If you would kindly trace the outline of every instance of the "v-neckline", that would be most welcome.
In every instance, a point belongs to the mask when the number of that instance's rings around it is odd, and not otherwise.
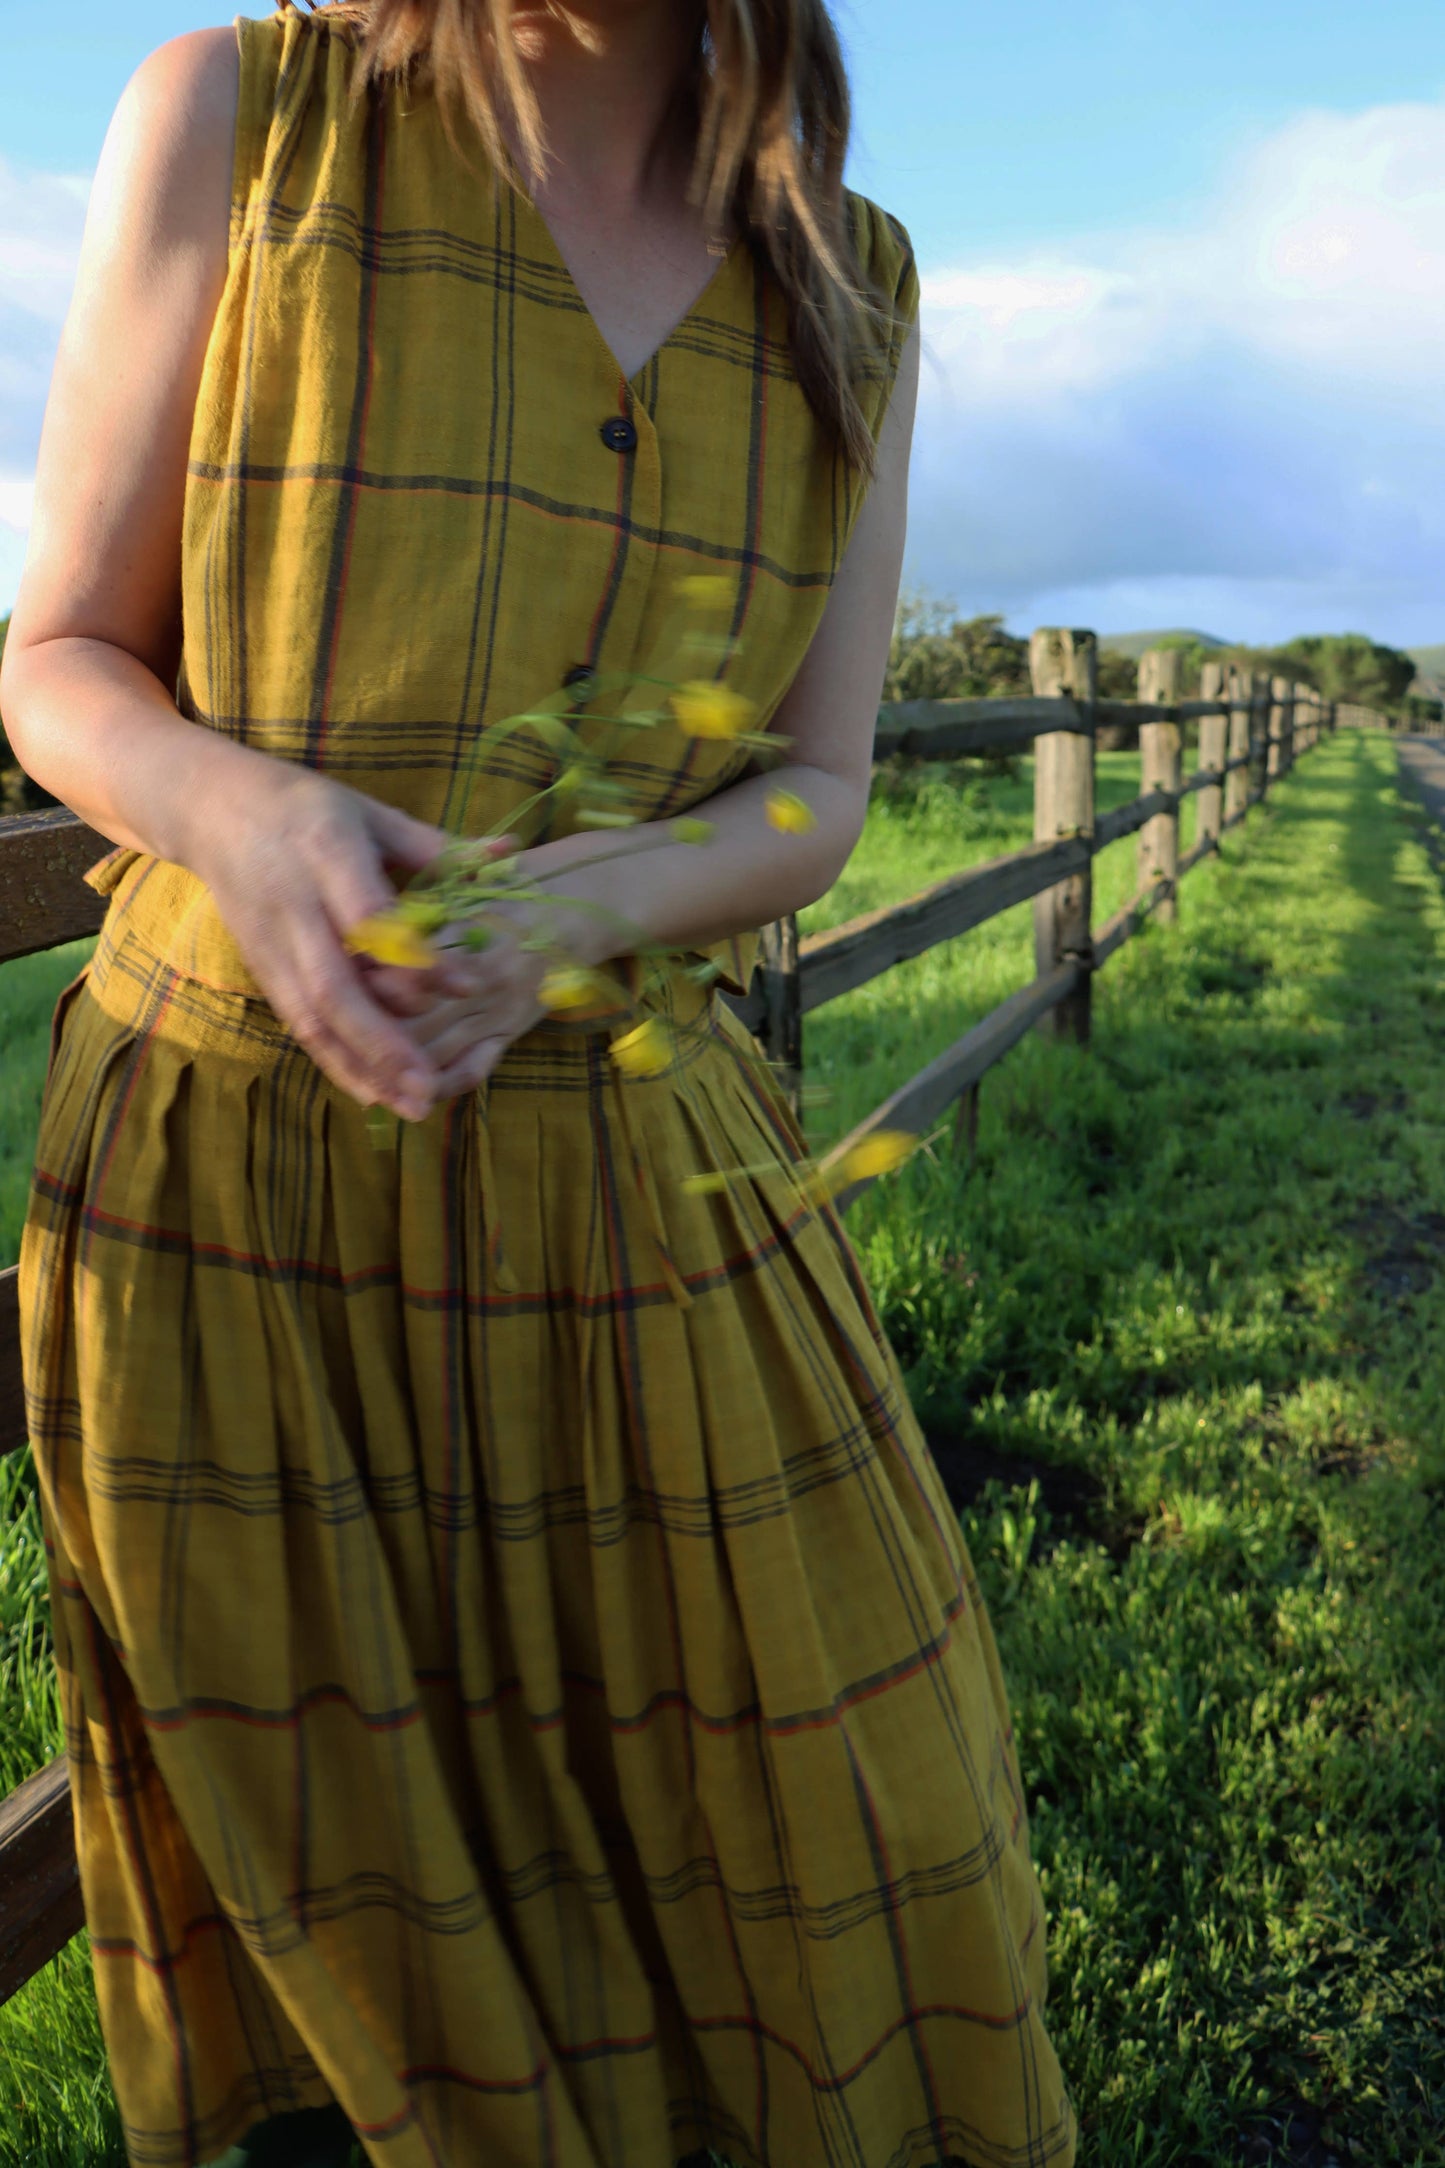
[[[586,301],[545,217],[533,199],[523,190],[518,191],[563,276],[598,346],[620,378],[635,393],[639,382],[715,294],[725,276],[732,267],[744,243],[744,234],[736,235],[711,275],[688,308],[631,375],[624,375],[621,364],[611,348]]]

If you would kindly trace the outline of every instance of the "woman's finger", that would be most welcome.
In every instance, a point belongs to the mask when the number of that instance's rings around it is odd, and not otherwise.
[[[397,1094],[413,1099],[430,1095],[435,1071],[425,1049],[416,1044],[402,1023],[368,996],[349,956],[326,925],[314,924],[296,929],[293,959],[301,1020],[313,1033],[319,1030],[339,1041],[357,1070],[375,1093],[391,1102]]]
[[[379,800],[366,798],[371,831],[381,851],[390,862],[418,872],[440,855],[454,839],[446,829],[419,820]]]
[[[405,1018],[418,1017],[426,1013],[449,990],[440,982],[438,973],[400,966],[376,965],[366,971],[362,982],[370,995],[392,1014]]]
[[[399,1114],[404,1109],[398,1100],[378,1091],[357,1066],[342,1042],[321,1023],[313,1023],[308,1042],[303,1042],[309,1056],[336,1087],[360,1105],[386,1104]],[[410,1102],[405,1109],[410,1112]]]
[[[436,1095],[439,1102],[458,1096],[464,1091],[475,1088],[489,1077],[513,1041],[505,1035],[497,1035],[472,1044],[440,1071],[436,1081]]]

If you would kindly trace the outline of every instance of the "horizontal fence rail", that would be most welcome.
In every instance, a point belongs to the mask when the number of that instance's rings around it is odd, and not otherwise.
[[[919,754],[931,759],[950,759],[975,754],[998,754],[1028,747],[1040,734],[1067,731],[1090,736],[1094,727],[1091,717],[1072,699],[1051,697],[999,699],[924,700],[896,704],[881,711],[874,742],[875,760],[899,754]]]
[[[879,1128],[918,1129],[977,1082],[1032,1027],[1067,1014],[1066,1033],[1088,1038],[1088,982],[1152,916],[1173,917],[1179,881],[1209,856],[1305,750],[1337,726],[1337,711],[1303,684],[1208,665],[1200,698],[1177,699],[1179,657],[1163,649],[1142,658],[1138,702],[1101,701],[1094,697],[1098,654],[1091,634],[1035,634],[1030,653],[1037,693],[1033,700],[913,702],[882,712],[874,753],[941,759],[1036,746],[1036,842],[822,934],[795,939],[791,969],[764,971],[747,997],[724,997],[761,1040],[801,1116],[801,1019],[831,999],[1032,897],[1036,907],[1037,977],[832,1148],[821,1163],[828,1168]],[[1085,919],[1061,942],[1050,909],[1100,852],[1134,833],[1140,833],[1140,891],[1094,934]],[[1139,724],[1145,786],[1134,800],[1096,818],[1093,809],[1093,738],[1102,722]],[[1083,760],[1072,754],[1073,781],[1041,809],[1047,758],[1061,742],[1082,741]],[[1198,840],[1181,856],[1177,847],[1180,808],[1195,795],[1201,799]],[[1182,773],[1182,725],[1199,724],[1199,765],[1187,779]],[[870,1184],[864,1180],[836,1193],[843,1210]]]
[[[1030,899],[1088,863],[1092,853],[1087,837],[1038,843],[948,878],[903,903],[882,909],[800,943],[800,966],[804,982],[801,1006],[804,1013],[865,983],[895,965],[982,924],[1016,904]]]
[[[17,1787],[0,1805],[0,2004],[7,2000],[68,1943],[84,1923],[76,1857],[68,1774],[64,1758],[58,1758]]]
[[[105,899],[83,883],[80,875],[113,845],[65,809],[0,818],[0,961],[7,961],[96,933],[105,915]]]
[[[1030,900],[1035,910],[1035,976],[895,1092],[821,1160],[828,1170],[854,1145],[881,1128],[921,1133],[951,1104],[972,1110],[982,1078],[1034,1028],[1087,1041],[1091,979],[1151,916],[1172,917],[1179,881],[1245,819],[1302,752],[1335,727],[1383,727],[1375,711],[1324,704],[1305,686],[1207,665],[1200,699],[1178,698],[1179,656],[1156,650],[1141,659],[1138,702],[1097,700],[1097,647],[1092,634],[1043,630],[1031,642],[1032,697],[908,702],[880,711],[874,755],[945,759],[1035,751],[1035,841],[1019,850],[947,877],[912,897],[800,941],[794,918],[763,930],[761,966],[746,997],[722,996],[749,1027],[800,1109],[803,1016],[901,964]],[[0,2003],[31,1978],[83,1925],[66,1766],[60,1758],[0,1803]],[[97,932],[107,905],[79,876],[112,846],[64,808],[0,820],[0,961],[23,957]],[[1095,732],[1104,724],[1139,726],[1143,788],[1128,805],[1094,816]],[[0,1456],[25,1444],[16,1268],[0,1272]],[[1099,852],[1133,834],[1139,835],[1140,888],[1134,898],[1097,930],[1092,928],[1092,862]],[[1181,858],[1178,851],[1179,809],[1195,794],[1201,799],[1197,841]],[[1199,764],[1187,780],[1182,773],[1183,724],[1199,725]],[[835,1191],[836,1208],[845,1212],[870,1184],[865,1178]]]
[[[851,1143],[878,1129],[897,1129],[920,1133],[950,1104],[978,1082],[1027,1032],[1075,991],[1084,974],[1083,966],[1066,962],[1011,996],[894,1094],[854,1131]],[[843,1211],[870,1185],[870,1180],[858,1180],[836,1191],[836,1206]]]

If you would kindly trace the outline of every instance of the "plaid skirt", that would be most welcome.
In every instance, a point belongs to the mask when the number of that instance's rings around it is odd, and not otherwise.
[[[491,1079],[376,1148],[363,1110],[332,1086],[263,1000],[178,973],[122,922],[57,1004],[20,1277],[28,1415],[41,1486],[80,1868],[103,2029],[132,2168],[196,2168],[267,2117],[338,2102],[377,2168],[654,2168],[709,2147],[745,2168],[1035,2168],[1074,2160],[1073,2117],[1046,2032],[1043,1916],[996,1649],[967,1552],[842,1225],[799,1189],[800,1132],[742,1025],[681,973],[655,999],[682,1035],[670,1072],[623,1080],[601,1035],[546,1022],[513,1045]],[[684,1193],[689,1172],[763,1166],[715,1194]]]

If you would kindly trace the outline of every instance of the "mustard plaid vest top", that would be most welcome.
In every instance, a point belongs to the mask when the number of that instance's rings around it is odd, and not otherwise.
[[[240,73],[228,274],[207,349],[191,435],[183,519],[183,651],[176,700],[192,720],[464,834],[514,824],[526,845],[569,832],[556,799],[511,818],[558,771],[556,750],[529,725],[508,734],[465,776],[477,732],[582,676],[663,669],[681,634],[684,575],[723,575],[730,590],[728,683],[754,703],[764,729],[806,654],[864,492],[815,419],[792,368],[783,295],[745,238],[735,243],[699,299],[635,377],[623,378],[535,207],[491,176],[479,149],[471,171],[449,146],[435,101],[395,90],[348,95],[355,52],[346,27],[292,10],[265,20],[236,19]],[[197,877],[118,849],[88,876],[173,967],[215,984],[254,990],[254,982]],[[673,817],[749,771],[748,749],[665,726],[626,732],[611,767],[637,819]],[[918,294],[906,232],[863,196],[848,196],[862,264],[896,303],[897,329],[859,389],[876,440]],[[716,946],[725,984],[745,992],[758,946],[755,933]]]

